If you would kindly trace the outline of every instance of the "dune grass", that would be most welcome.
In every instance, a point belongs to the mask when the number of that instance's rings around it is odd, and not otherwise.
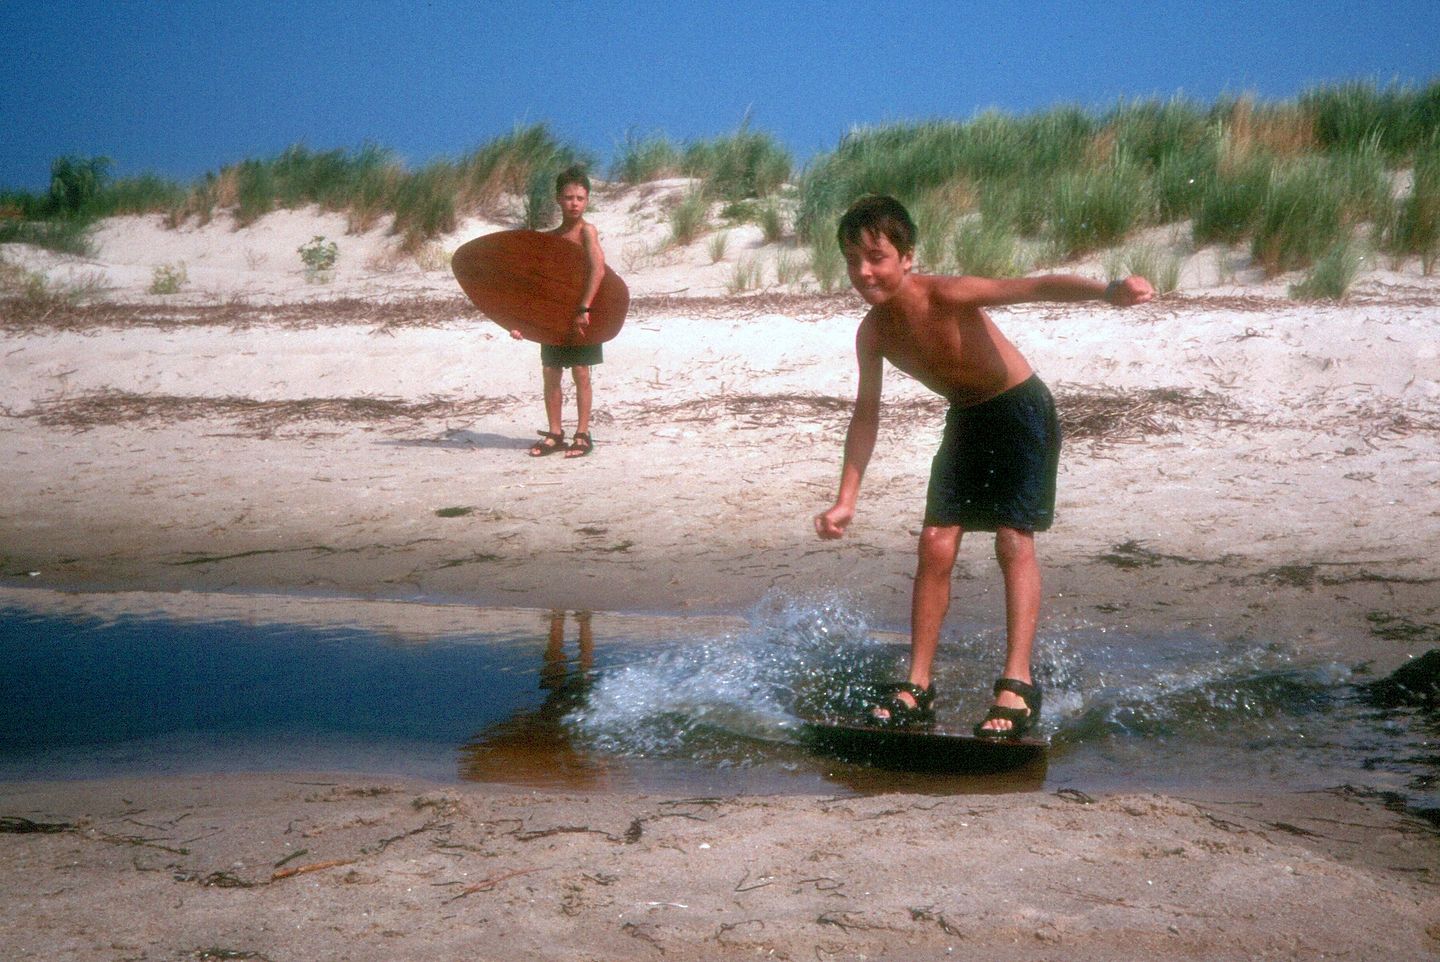
[[[1347,237],[1337,242],[1315,262],[1302,280],[1289,288],[1290,296],[1298,300],[1340,300],[1344,298],[1360,272],[1365,257],[1354,242]]]
[[[1179,257],[1152,244],[1141,244],[1113,249],[1103,260],[1108,279],[1115,279],[1136,275],[1146,278],[1158,293],[1163,295],[1178,290],[1182,262]]]
[[[611,178],[627,185],[634,185],[682,176],[683,172],[682,157],[684,152],[666,136],[658,133],[640,137],[632,129],[617,147],[611,169]]]
[[[1269,274],[1311,268],[1368,223],[1390,258],[1417,256],[1428,273],[1440,255],[1440,160],[1440,84],[1439,80],[1417,87],[1359,81],[1311,89],[1293,101],[1261,102],[1247,95],[1203,102],[1182,98],[1123,101],[1100,111],[1067,104],[1021,116],[987,110],[967,121],[937,120],[855,128],[797,172],[793,157],[772,135],[752,127],[748,117],[731,133],[685,143],[629,131],[615,149],[609,176],[628,185],[684,175],[696,183],[670,217],[674,242],[690,243],[704,232],[710,204],[722,204],[728,218],[759,222],[769,243],[792,235],[810,254],[811,269],[823,290],[843,282],[843,263],[827,252],[839,212],[864,193],[890,193],[911,206],[921,227],[919,261],[928,268],[993,273],[1034,268],[1019,251],[1046,250],[1063,259],[1121,246],[1140,227],[1189,222],[1194,244],[1247,245]],[[368,231],[387,220],[402,249],[413,253],[472,214],[540,227],[553,218],[552,176],[566,165],[594,161],[541,123],[518,127],[458,157],[438,159],[413,170],[380,145],[318,151],[298,143],[274,157],[242,159],[183,186],[150,175],[116,180],[107,158],[62,157],[53,164],[50,189],[42,194],[0,190],[0,242],[23,242],[75,253],[88,252],[88,227],[98,217],[119,213],[162,213],[171,225],[228,214],[240,226],[276,210],[313,204],[346,214],[351,232]],[[1391,197],[1394,173],[1414,167],[1414,190]]]
[[[1382,242],[1392,257],[1398,260],[1408,256],[1418,256],[1423,275],[1431,276],[1440,257],[1440,134],[1436,134],[1416,156],[1413,171],[1413,185],[1410,193],[1399,201],[1382,233]]]
[[[1005,228],[988,223],[980,216],[959,223],[952,237],[952,264],[958,273],[987,277],[1010,277],[1021,276],[1029,270],[1029,262],[1016,235]]]
[[[768,198],[790,179],[793,166],[791,155],[770,134],[750,129],[747,119],[735,133],[689,144],[683,152],[682,169],[686,175],[703,181],[711,195],[723,200],[734,201],[750,198]]]
[[[702,184],[688,190],[670,212],[671,243],[682,246],[687,245],[696,239],[708,226],[710,200]]]
[[[1440,128],[1440,80],[1419,89],[1361,83],[1315,89],[1293,102],[1263,103],[1248,95],[1204,103],[1182,99],[1125,102],[1099,113],[1068,106],[1018,118],[987,112],[967,122],[941,121],[858,129],[846,135],[834,151],[813,160],[800,179],[796,232],[812,246],[830,233],[840,212],[863,193],[889,193],[910,206],[919,226],[917,257],[927,264],[940,262],[937,236],[949,235],[949,263],[964,272],[1009,270],[1008,252],[984,250],[1008,233],[1017,241],[1049,248],[1062,260],[1121,245],[1140,227],[1190,221],[1195,245],[1247,243],[1269,274],[1312,267],[1367,222],[1385,230],[1391,252],[1428,247],[1434,219],[1431,183],[1418,176],[1410,198],[1391,199],[1392,172],[1421,162]],[[943,216],[930,209],[937,192],[957,200]]]

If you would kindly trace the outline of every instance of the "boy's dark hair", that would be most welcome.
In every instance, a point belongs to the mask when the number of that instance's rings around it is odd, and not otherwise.
[[[576,164],[566,169],[556,176],[555,187],[556,194],[561,193],[567,186],[576,185],[583,186],[587,193],[591,193],[591,184],[584,166]]]
[[[867,195],[854,202],[840,219],[837,231],[837,240],[842,249],[848,245],[860,243],[865,232],[874,231],[887,238],[901,255],[912,253],[916,244],[917,228],[906,208],[893,197],[882,195]]]

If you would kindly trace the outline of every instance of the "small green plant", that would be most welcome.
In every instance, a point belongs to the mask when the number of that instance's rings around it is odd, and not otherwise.
[[[1308,267],[1327,252],[1335,249],[1351,236],[1345,214],[1346,196],[1343,185],[1334,179],[1331,167],[1312,158],[1289,166],[1276,168],[1256,216],[1251,248],[1252,255],[1268,276]]]
[[[1178,288],[1182,261],[1178,256],[1163,251],[1154,245],[1145,244],[1111,251],[1104,259],[1105,268],[1108,278],[1114,279],[1137,275],[1147,279],[1158,294],[1171,293]]]
[[[789,177],[793,164],[790,154],[769,134],[750,130],[748,116],[735,133],[710,140],[694,142],[685,148],[682,165],[686,175],[702,179],[714,196],[728,200],[767,197],[781,187]]]
[[[729,231],[721,231],[711,236],[707,244],[707,252],[712,264],[717,263],[724,259],[728,247]]]
[[[678,176],[681,171],[681,150],[661,134],[640,138],[633,130],[627,133],[625,141],[619,146],[611,175],[623,183],[633,185]]]
[[[63,282],[53,281],[42,272],[32,271],[8,261],[0,255],[0,299],[13,298],[35,307],[68,307],[97,296],[107,288],[103,273],[94,272]]]
[[[959,273],[985,277],[1014,277],[1022,275],[1029,269],[1017,238],[1005,228],[990,225],[980,218],[972,218],[957,226],[953,239],[952,260]]]
[[[709,201],[702,187],[697,185],[687,192],[670,214],[671,236],[672,243],[679,246],[684,246],[694,241],[706,228],[709,211]]]
[[[315,235],[312,240],[302,245],[297,250],[305,267],[306,279],[313,283],[327,282],[338,259],[338,245],[332,241],[327,241],[323,235]]]
[[[156,295],[172,295],[178,293],[188,281],[188,274],[183,261],[178,263],[157,265],[152,272],[152,278],[149,288],[149,293]]]
[[[766,243],[774,243],[780,240],[785,234],[784,216],[778,204],[772,201],[761,205],[758,215],[758,223],[761,228],[763,237]]]
[[[731,275],[727,283],[727,288],[731,294],[736,294],[759,287],[763,276],[763,266],[754,258],[743,258],[736,262],[732,269]]]
[[[1413,172],[1413,185],[1410,193],[1398,202],[1389,216],[1383,239],[1386,249],[1397,261],[1407,256],[1419,256],[1423,275],[1431,276],[1440,257],[1440,134],[1430,145],[1416,155]]]
[[[547,168],[541,167],[532,172],[528,182],[524,201],[523,220],[524,227],[531,230],[543,230],[554,224],[558,213],[553,186],[554,173]]]
[[[470,506],[451,506],[438,509],[433,513],[438,517],[443,518],[449,518],[464,517],[472,514],[475,509]]]
[[[843,255],[833,237],[816,236],[810,243],[810,268],[822,292],[832,293],[842,287],[846,279],[846,267]]]
[[[802,256],[797,251],[785,250],[780,252],[775,261],[776,277],[777,283],[782,286],[791,286],[800,282],[804,275],[807,264]]]
[[[1068,257],[1100,249],[1122,241],[1131,230],[1145,224],[1152,204],[1149,183],[1137,166],[1122,159],[1099,169],[1083,170],[1060,179],[1055,193],[1050,221],[1051,236]]]
[[[1312,266],[1303,280],[1289,288],[1289,293],[1292,298],[1305,301],[1324,300],[1341,300],[1347,295],[1363,265],[1364,257],[1349,239],[1338,242]]]
[[[65,217],[55,220],[25,220],[18,218],[0,218],[0,243],[23,243],[60,253],[71,254],[82,257],[92,256],[94,249],[90,238],[91,222],[77,217]]]

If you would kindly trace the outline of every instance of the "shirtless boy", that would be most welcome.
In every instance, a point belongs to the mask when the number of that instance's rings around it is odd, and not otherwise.
[[[912,275],[915,227],[906,209],[891,197],[859,199],[841,219],[837,234],[852,285],[870,306],[855,335],[860,384],[846,437],[839,490],[834,506],[815,518],[816,533],[823,539],[839,539],[853,520],[861,482],[877,438],[884,360],[950,401],[943,440],[933,462],[912,597],[909,679],[885,690],[866,720],[885,725],[925,724],[933,719],[932,665],[950,598],[950,578],[964,531],[994,531],[996,553],[1005,586],[1007,654],[991,710],[975,729],[981,737],[1019,737],[1038,722],[1042,698],[1031,676],[1031,656],[1041,600],[1041,579],[1034,541],[1034,532],[1047,530],[1052,522],[1060,438],[1052,397],[1020,352],[997,328],[984,308],[1025,302],[1103,300],[1115,306],[1137,305],[1153,298],[1152,286],[1140,276],[1106,284],[1071,274],[1008,279]]]
[[[541,439],[529,448],[530,457],[540,457],[564,449],[566,458],[585,457],[594,448],[589,428],[592,401],[591,366],[604,362],[602,344],[566,346],[541,345],[543,397],[549,430],[537,432]],[[585,251],[587,263],[586,279],[574,316],[575,327],[582,333],[589,324],[589,309],[605,274],[605,261],[595,227],[584,219],[590,192],[590,182],[582,167],[575,166],[564,171],[556,178],[556,198],[562,214],[562,223],[549,232],[580,246]],[[566,448],[562,420],[563,394],[562,387],[564,367],[571,367],[576,391],[577,427],[571,444]],[[511,331],[512,337],[521,338],[519,331]]]

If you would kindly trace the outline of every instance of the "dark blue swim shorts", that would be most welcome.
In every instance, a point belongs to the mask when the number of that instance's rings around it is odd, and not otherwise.
[[[603,362],[603,344],[597,344],[561,346],[541,344],[541,360],[542,366],[558,368],[595,365]]]
[[[944,526],[958,525],[967,530],[995,531],[999,526],[1029,531],[1047,531],[1053,520],[1061,434],[1052,394],[1036,375],[989,400],[969,407],[950,406],[941,445],[933,461],[927,497],[925,524]]]

